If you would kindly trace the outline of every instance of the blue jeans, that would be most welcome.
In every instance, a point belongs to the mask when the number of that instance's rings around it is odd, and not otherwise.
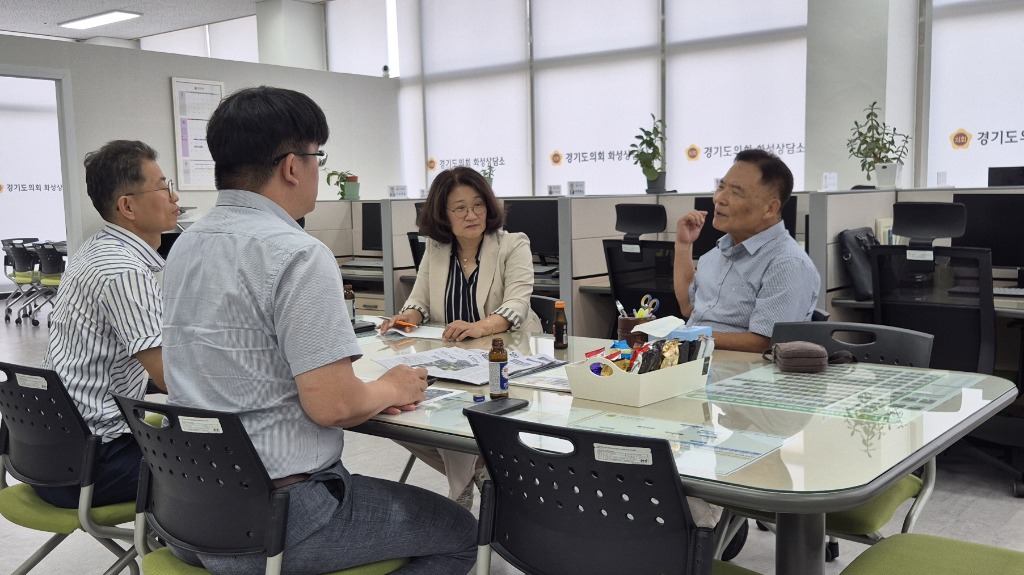
[[[468,573],[475,562],[477,521],[471,513],[445,497],[417,487],[380,479],[351,474],[340,463],[301,482],[282,488],[290,497],[282,573],[289,575],[314,575],[392,558],[409,557],[411,562],[394,573],[403,575],[422,574],[450,575]],[[243,555],[231,556],[200,554],[195,555],[172,548],[176,556],[190,562],[198,558],[206,569],[218,575],[262,573],[265,565],[265,555]]]
[[[98,450],[98,460],[94,480],[94,489],[91,506],[96,507],[136,500],[142,451],[131,434],[124,434],[113,440],[102,444]],[[78,507],[80,490],[79,486],[63,487],[49,487],[33,486],[34,489],[41,499],[57,507],[73,509]]]

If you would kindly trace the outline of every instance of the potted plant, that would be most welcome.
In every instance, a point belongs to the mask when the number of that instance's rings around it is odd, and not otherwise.
[[[335,185],[338,189],[338,195],[340,199],[351,200],[359,200],[359,187],[358,176],[348,171],[332,171],[327,174],[326,179],[328,185]]]
[[[866,114],[864,123],[856,121],[851,131],[853,135],[846,143],[851,157],[859,158],[861,167],[870,182],[872,171],[877,173],[879,186],[895,186],[904,159],[908,151],[910,136],[897,132],[894,128],[879,120],[880,109],[875,101],[865,110]]]
[[[665,126],[664,121],[656,118],[654,114],[651,114],[653,125],[650,130],[640,126],[640,132],[635,138],[637,142],[631,145],[626,157],[632,158],[635,164],[640,165],[647,180],[647,193],[657,193],[664,192],[665,188],[664,154],[665,132]]]
[[[480,171],[481,175],[482,175],[489,185],[493,187],[493,180],[495,168],[493,165],[488,165],[487,167]]]

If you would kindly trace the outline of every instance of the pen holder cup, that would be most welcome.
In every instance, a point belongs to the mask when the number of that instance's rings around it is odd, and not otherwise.
[[[632,348],[649,341],[646,333],[640,332],[632,332],[631,330],[637,325],[657,319],[653,314],[642,318],[630,317],[618,317],[617,322],[617,340],[626,340],[627,344]]]

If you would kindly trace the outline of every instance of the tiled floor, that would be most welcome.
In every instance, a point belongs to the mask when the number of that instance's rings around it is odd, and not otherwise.
[[[917,531],[1016,549],[1024,551],[1024,499],[1012,498],[1009,475],[975,462],[951,456],[943,456],[940,460],[936,491],[919,520]],[[349,432],[346,437],[344,461],[354,473],[398,480],[408,453],[389,440]],[[67,573],[101,573],[113,559],[108,552],[80,532],[73,535],[35,569],[32,575],[63,575]],[[37,365],[45,353],[47,333],[45,321],[41,327],[0,325],[0,361]],[[23,529],[0,518],[0,572],[9,572],[47,539],[45,535]],[[774,572],[774,535],[752,529],[746,546],[735,563],[767,575]],[[447,492],[446,483],[440,475],[421,463],[414,467],[409,482],[440,493]],[[859,544],[843,541],[841,545],[841,558],[826,566],[825,573],[836,574],[866,547]],[[499,575],[521,573],[497,558],[491,571]],[[898,531],[900,524],[894,520],[885,533]]]

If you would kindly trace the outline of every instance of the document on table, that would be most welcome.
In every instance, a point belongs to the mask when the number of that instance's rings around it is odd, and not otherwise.
[[[473,350],[451,347],[430,350],[414,354],[389,357],[375,360],[379,365],[389,369],[398,365],[427,368],[428,374],[442,379],[458,381],[474,385],[487,385],[489,375],[489,364],[486,350]],[[508,355],[508,367],[510,379],[514,380],[515,373],[540,369],[548,365],[554,367],[565,363],[543,354],[527,356],[512,349]]]
[[[413,338],[442,340],[445,326],[428,326],[420,325],[410,332],[406,332],[398,328],[391,328],[385,334],[397,334],[404,337]]]

